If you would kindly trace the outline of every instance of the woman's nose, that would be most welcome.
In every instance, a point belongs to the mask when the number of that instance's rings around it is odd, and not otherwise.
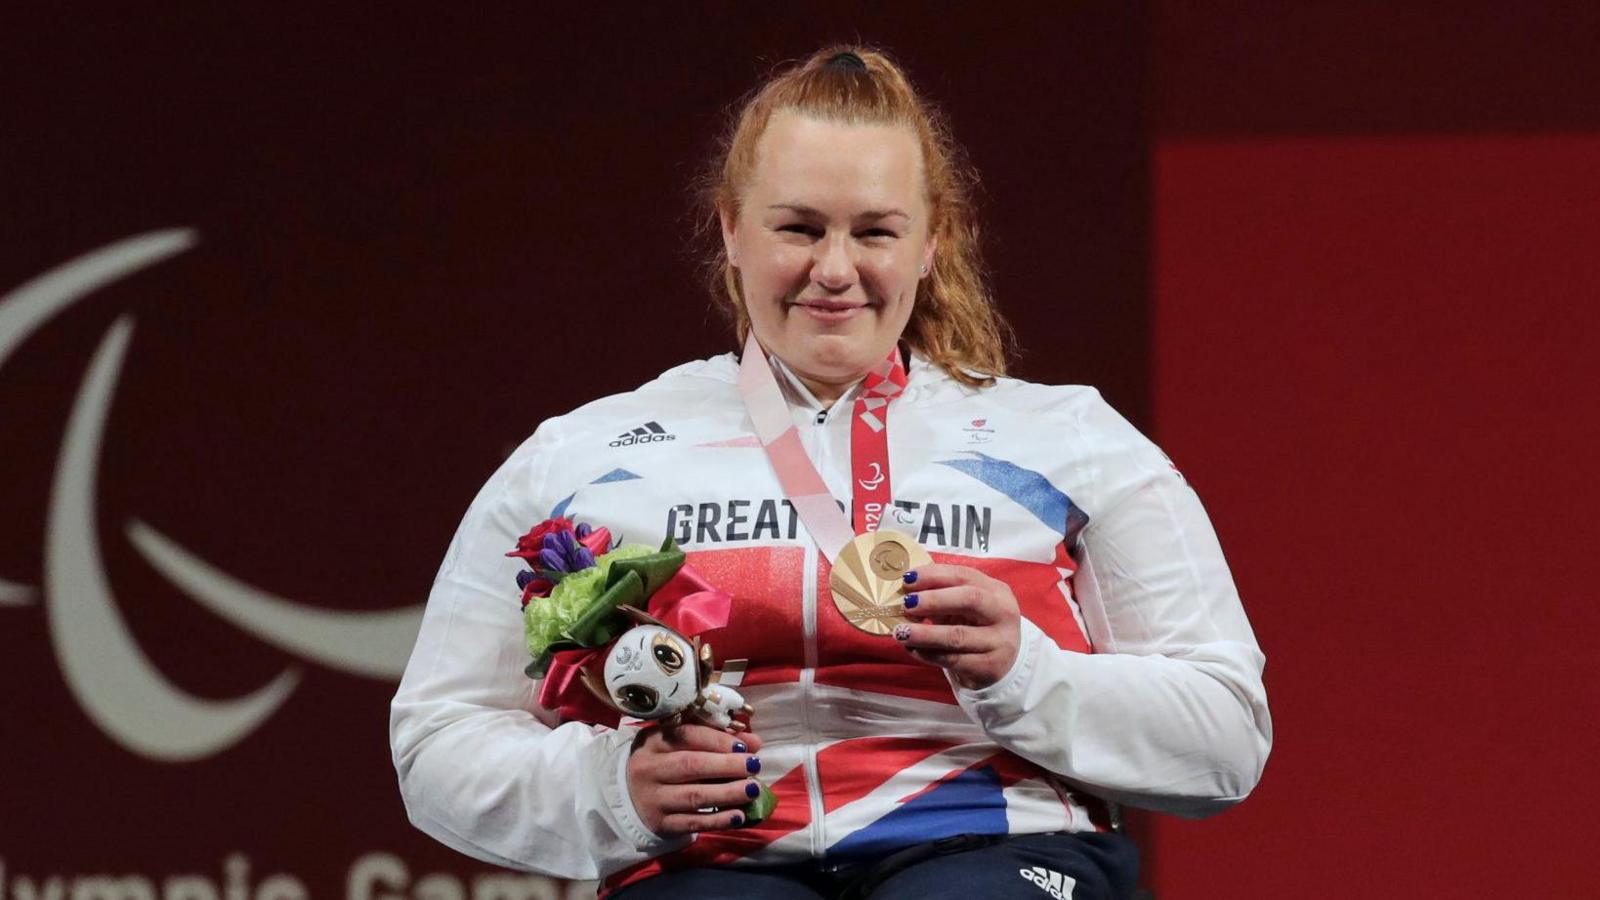
[[[818,285],[832,292],[840,292],[852,286],[856,280],[856,264],[849,240],[843,235],[827,235],[815,245],[811,278]]]

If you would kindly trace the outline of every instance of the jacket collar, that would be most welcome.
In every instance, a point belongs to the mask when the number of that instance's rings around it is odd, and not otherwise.
[[[907,384],[900,398],[912,398],[924,392],[953,381],[943,370],[916,352],[911,350],[907,370]],[[694,370],[694,374],[730,383],[737,383],[739,364],[738,353],[731,352],[678,368],[682,370]],[[785,396],[792,404],[808,406],[813,409],[820,409],[822,405],[778,358],[769,356],[775,376]],[[860,386],[859,380],[839,399],[853,401]]]

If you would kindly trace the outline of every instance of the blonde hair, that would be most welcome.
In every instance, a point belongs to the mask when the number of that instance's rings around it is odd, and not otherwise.
[[[894,124],[911,128],[921,149],[927,197],[931,211],[930,236],[937,241],[929,275],[919,282],[913,309],[902,338],[916,351],[968,386],[987,385],[1004,372],[1012,333],[996,310],[984,276],[972,195],[977,180],[941,115],[917,94],[903,71],[882,52],[864,47],[836,46],[820,50],[800,64],[779,72],[747,97],[724,136],[699,188],[702,233],[718,236],[720,211],[737,220],[742,196],[756,166],[758,143],[774,113],[789,109],[827,121]],[[736,272],[720,240],[709,241],[708,279],[717,307],[729,317],[741,344],[749,331],[749,319]]]

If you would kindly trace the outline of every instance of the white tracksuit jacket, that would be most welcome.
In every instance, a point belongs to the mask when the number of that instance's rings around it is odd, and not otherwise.
[[[950,834],[1090,830],[1099,827],[1100,799],[1189,816],[1206,815],[1239,801],[1256,785],[1271,745],[1271,725],[1261,676],[1263,661],[1210,524],[1196,496],[1159,450],[1087,388],[1042,386],[1006,379],[984,390],[966,388],[923,359],[913,357],[907,388],[891,407],[889,440],[894,504],[883,525],[918,537],[938,561],[973,566],[1009,583],[1024,613],[1020,654],[1005,678],[982,690],[960,690],[887,637],[867,636],[842,621],[827,591],[827,566],[779,487],[736,391],[737,359],[731,354],[677,367],[636,391],[599,400],[544,424],[491,478],[467,511],[435,581],[418,641],[392,707],[390,739],[411,821],[447,845],[490,863],[577,879],[608,877],[612,887],[676,866],[868,858]],[[751,661],[741,691],[755,708],[764,779],[781,799],[775,815],[758,827],[666,840],[647,831],[629,799],[624,773],[633,729],[558,722],[535,703],[536,683],[528,679],[515,574],[523,564],[503,555],[528,528],[558,511],[644,545],[674,536],[697,571],[735,597],[729,626],[706,634],[718,658]],[[827,412],[779,362],[773,363],[808,451],[838,500],[850,500],[850,392]]]

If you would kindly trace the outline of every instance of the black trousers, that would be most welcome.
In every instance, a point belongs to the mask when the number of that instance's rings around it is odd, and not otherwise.
[[[631,885],[610,895],[617,900],[719,900],[737,898],[773,898],[777,900],[865,900],[913,900],[1013,898],[1020,900],[1125,900],[1133,895],[1139,867],[1136,845],[1123,835],[1111,833],[1009,835],[1005,836],[958,836],[900,851],[880,861],[836,868],[814,862],[773,867],[703,868],[666,873]]]

